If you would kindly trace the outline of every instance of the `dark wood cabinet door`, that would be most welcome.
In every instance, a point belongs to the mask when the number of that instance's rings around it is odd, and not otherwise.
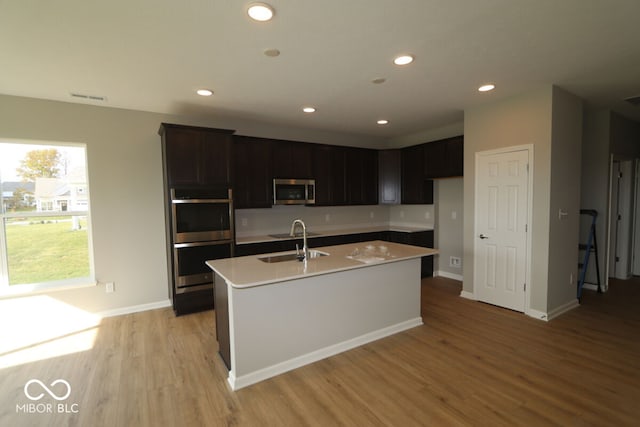
[[[315,181],[315,198],[317,206],[326,206],[331,205],[331,146],[320,144],[315,144],[312,149],[312,174]]]
[[[307,179],[312,178],[312,167],[311,144],[300,142],[277,140],[273,140],[273,172],[274,178],[297,179]]]
[[[234,177],[233,182],[235,208],[239,209],[248,208],[270,208],[272,204],[272,186],[271,157],[272,141],[268,139],[240,136],[234,137],[233,152]]]
[[[231,150],[232,138],[231,134],[224,134],[213,132],[203,132],[200,136],[202,146],[200,167],[200,182],[204,185],[230,185],[231,181]]]
[[[424,174],[424,157],[423,144],[402,149],[402,160],[401,164],[402,170],[402,181],[401,185],[402,189],[402,204],[421,204],[425,203],[424,199],[425,193],[424,185],[425,181]]]
[[[345,169],[346,177],[347,203],[350,205],[364,205],[377,204],[378,200],[377,190],[378,186],[377,177],[378,172],[377,157],[377,151],[375,150],[349,147],[345,149],[346,157]]]
[[[389,231],[385,233],[384,241],[385,240],[392,242],[424,247],[433,248],[434,240],[434,230],[426,230],[428,231],[415,232],[411,233],[405,232]],[[426,256],[421,258],[421,277],[433,277],[433,256]]]
[[[229,185],[231,180],[230,156],[231,152],[231,130],[215,129],[169,124],[163,123],[160,129],[163,147],[163,159],[167,184],[171,187],[189,186],[200,187],[204,186]]]
[[[362,150],[355,148],[346,148],[345,166],[346,178],[347,201],[349,205],[360,205],[364,204],[364,199],[363,195],[364,191],[364,163],[362,155]]]
[[[379,178],[379,195],[378,199],[380,204],[401,204],[401,152],[398,148],[393,150],[383,150],[378,152],[379,160],[378,174]]]
[[[463,176],[463,135],[451,138],[431,142],[424,144],[424,173],[426,178],[439,178]]]
[[[167,128],[163,137],[165,170],[168,183],[170,187],[193,185],[197,185],[200,181],[200,177],[201,173],[199,167],[201,152],[201,142],[198,133],[189,129],[171,128]]]
[[[362,151],[363,157],[363,204],[369,205],[378,204],[378,150],[366,149]]]
[[[447,176],[447,166],[445,162],[446,152],[446,141],[433,141],[423,145],[424,159],[424,174],[425,178],[437,178]]]
[[[346,147],[335,146],[322,144],[314,144],[312,148],[312,175],[316,183],[316,206],[325,206],[346,205],[348,202],[346,184]]]
[[[300,142],[293,142],[290,147],[292,160],[291,171],[292,175],[290,177],[297,179],[309,179],[313,178],[312,173],[312,144]]]
[[[445,162],[447,166],[448,176],[463,176],[464,152],[464,136],[458,136],[449,140],[447,144],[446,157]]]
[[[425,247],[429,248],[433,248],[434,244],[434,231],[430,230],[426,231],[410,233],[410,244],[417,246]],[[421,277],[433,277],[433,256],[426,256],[421,258]]]
[[[331,205],[344,205],[348,204],[346,185],[346,151],[345,147],[332,146],[329,153],[330,159],[330,182],[329,184]]]
[[[272,156],[273,174],[274,178],[294,178],[292,170],[292,159],[291,142],[275,140],[272,147]]]

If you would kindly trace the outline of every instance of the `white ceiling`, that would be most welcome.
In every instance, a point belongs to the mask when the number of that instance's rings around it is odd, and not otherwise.
[[[462,121],[464,109],[554,84],[578,95],[594,105],[612,109],[640,121],[640,108],[629,105],[622,99],[640,95],[640,0],[394,0],[270,0],[276,11],[275,19],[264,24],[251,21],[244,12],[249,1],[209,0],[0,0],[0,93],[155,112],[241,118],[285,126],[294,126],[390,139]],[[405,52],[415,55],[415,63],[403,68],[391,64],[394,55]],[[107,97],[106,102],[78,101],[70,96],[71,92]],[[497,90],[484,94],[477,92],[478,85],[494,81]],[[196,88],[212,88],[216,93],[208,99],[195,95]],[[262,54],[266,48],[279,48],[281,55],[273,59]],[[319,110],[310,116],[300,112],[303,105],[313,105]],[[391,121],[386,127],[375,124],[380,117]],[[385,84],[372,84],[371,79],[386,77]]]

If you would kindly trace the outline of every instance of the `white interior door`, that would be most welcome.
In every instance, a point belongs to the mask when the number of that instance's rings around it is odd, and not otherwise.
[[[616,266],[618,231],[618,213],[619,209],[618,204],[619,189],[620,169],[620,162],[616,160],[611,160],[610,209],[610,220],[609,227],[610,231],[609,238],[609,242],[608,275],[611,277],[616,277]]]
[[[620,161],[620,173],[618,197],[618,224],[616,248],[616,258],[615,277],[619,279],[629,279],[632,274],[632,265],[631,261],[633,241],[633,202],[634,194],[633,187],[634,177],[633,162],[629,160]]]
[[[476,166],[474,280],[474,292],[478,300],[521,312],[525,312],[525,289],[527,266],[527,223],[529,204],[529,149],[515,149],[496,152],[476,153]]]

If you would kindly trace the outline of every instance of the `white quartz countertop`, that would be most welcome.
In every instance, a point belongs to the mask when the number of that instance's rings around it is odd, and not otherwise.
[[[437,249],[426,248],[377,240],[350,244],[313,248],[313,250],[324,252],[329,254],[303,262],[295,260],[272,263],[263,262],[259,258],[266,257],[275,254],[263,254],[206,261],[208,266],[227,281],[233,288],[247,288],[341,271],[400,261],[437,254]],[[296,253],[294,251],[276,253],[281,254]]]
[[[409,233],[434,230],[432,226],[426,226],[422,227],[399,225],[385,225],[383,226],[371,226],[353,227],[346,229],[317,230],[310,227],[307,230],[314,233],[314,235],[307,238],[311,239],[317,237],[335,236],[353,234],[359,234],[384,231],[392,231]],[[288,240],[287,239],[277,238],[270,235],[255,235],[253,236],[236,236],[236,244],[245,244],[266,242]],[[289,239],[298,239],[293,237],[292,237]]]

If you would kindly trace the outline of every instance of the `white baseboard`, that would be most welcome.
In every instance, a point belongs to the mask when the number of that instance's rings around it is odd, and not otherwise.
[[[552,310],[548,313],[548,319],[550,320],[563,314],[579,306],[579,303],[577,299],[575,299],[563,305]]]
[[[474,294],[474,293],[462,290],[459,296],[470,300],[477,300]]]
[[[548,314],[544,312],[532,309],[525,309],[525,314],[530,317],[532,317],[538,320],[548,321]]]
[[[374,331],[303,355],[288,360],[238,377],[237,378],[232,370],[229,374],[228,382],[234,391],[297,368],[332,356],[337,354],[385,337],[423,324],[421,316],[397,324]]]
[[[103,317],[110,317],[128,314],[150,310],[162,308],[171,307],[171,302],[168,298],[167,300],[150,303],[131,306],[108,310],[97,313],[98,316]]]
[[[583,289],[589,289],[587,290],[597,291],[598,289],[598,288],[597,284],[586,283],[586,281],[583,285]]]
[[[434,276],[438,276],[447,278],[459,281],[463,281],[463,276],[459,274],[456,274],[440,270],[439,270],[435,272],[434,271]]]

